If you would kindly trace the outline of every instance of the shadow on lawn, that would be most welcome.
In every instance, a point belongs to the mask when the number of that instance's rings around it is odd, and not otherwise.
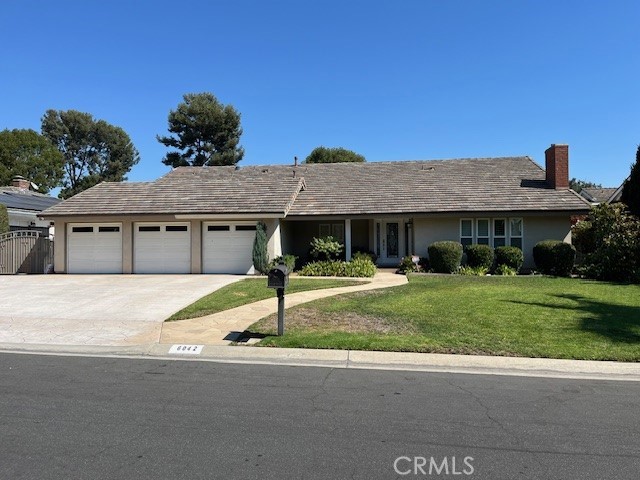
[[[585,331],[592,332],[610,339],[615,342],[632,344],[640,342],[640,307],[628,306],[596,301],[575,294],[558,294],[554,297],[575,301],[577,305],[573,306],[552,305],[533,302],[513,302],[517,303],[566,310],[576,310],[586,313],[581,319],[580,328]]]

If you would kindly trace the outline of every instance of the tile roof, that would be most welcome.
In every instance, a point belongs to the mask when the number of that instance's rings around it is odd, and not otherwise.
[[[583,188],[580,193],[583,197],[592,202],[597,203],[604,203],[610,201],[614,195],[618,190],[617,186],[616,188]]]
[[[47,211],[47,215],[162,213],[280,213],[289,216],[334,215],[372,215],[433,213],[559,211],[579,213],[589,210],[589,202],[571,190],[554,190],[546,187],[544,170],[528,157],[493,158],[355,163],[251,166],[239,168],[231,167],[179,167],[158,180],[150,183],[103,183],[78,195]]]
[[[33,211],[38,212],[42,211],[61,202],[61,200],[44,194],[11,186],[0,187],[0,204],[4,204],[8,208]]]

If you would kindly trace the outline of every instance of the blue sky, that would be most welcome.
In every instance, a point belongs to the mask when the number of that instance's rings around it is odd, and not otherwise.
[[[167,114],[181,102],[183,93],[209,91],[242,113],[244,157],[239,165],[291,163],[295,154],[302,160],[316,145],[341,146],[365,155],[368,161],[526,155],[543,164],[545,149],[552,143],[570,144],[570,176],[617,187],[626,177],[640,141],[640,3],[636,0],[578,1],[514,0],[288,1],[207,0],[157,1],[65,1],[3,0],[0,12],[3,53],[0,59],[0,128],[40,128],[40,120],[46,109],[78,109],[126,129],[141,154],[141,162],[128,174],[131,181],[153,180],[170,170],[160,162],[166,150],[154,137],[167,132]]]

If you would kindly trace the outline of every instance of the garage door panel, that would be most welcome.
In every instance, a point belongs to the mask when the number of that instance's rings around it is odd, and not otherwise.
[[[84,223],[82,224],[72,224],[68,225],[67,246],[67,273],[122,273],[122,239],[121,226],[117,224],[94,224]]]
[[[205,225],[203,232],[203,273],[219,273],[250,274],[254,272],[252,258],[252,251],[255,234],[255,225],[242,225],[246,230],[237,229],[238,225],[233,224],[225,225]]]
[[[134,232],[134,272],[151,274],[162,273],[182,274],[191,272],[191,234],[189,224],[181,223],[163,223],[161,224],[136,224]]]

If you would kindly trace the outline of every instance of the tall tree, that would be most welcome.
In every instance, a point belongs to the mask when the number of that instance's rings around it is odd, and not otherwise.
[[[626,204],[631,212],[638,217],[640,217],[640,144],[637,150],[635,163],[631,167],[631,172],[624,184],[621,198],[622,202]]]
[[[570,188],[577,193],[581,193],[579,192],[584,188],[602,188],[602,184],[598,184],[588,181],[581,180],[574,178],[572,178],[569,183]]]
[[[6,233],[10,231],[8,215],[7,207],[4,204],[0,204],[0,234]]]
[[[184,102],[180,103],[176,110],[171,110],[168,116],[168,124],[169,136],[157,136],[157,140],[164,145],[176,149],[166,154],[163,163],[172,167],[189,166],[236,165],[244,156],[244,150],[239,144],[242,129],[240,123],[240,115],[232,105],[222,105],[212,93],[206,93],[188,94],[183,95]]]
[[[328,148],[323,146],[319,146],[313,150],[305,160],[305,163],[332,163],[355,162],[365,162],[366,160],[364,156],[340,147],[332,148]]]
[[[0,131],[0,185],[9,185],[13,177],[19,175],[36,184],[39,192],[46,193],[51,189],[58,186],[63,176],[63,169],[64,157],[47,138],[30,129],[15,129]]]
[[[139,154],[125,131],[121,128],[110,124],[103,120],[96,120],[90,114],[72,110],[64,111],[48,110],[42,120],[42,132],[58,149],[64,155],[64,173],[60,198],[68,198],[103,181],[126,181],[126,175],[139,160]]]

